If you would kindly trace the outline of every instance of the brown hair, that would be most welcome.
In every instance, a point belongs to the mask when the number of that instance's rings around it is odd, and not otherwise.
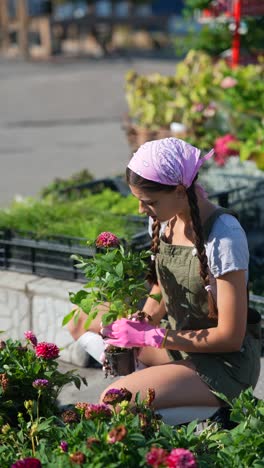
[[[195,187],[195,182],[198,176],[197,174],[190,187],[186,189],[190,210],[194,233],[194,243],[197,250],[197,254],[200,264],[200,274],[204,287],[209,286],[208,262],[204,242],[204,237]],[[157,182],[149,181],[138,175],[128,168],[127,167],[126,174],[127,182],[128,184],[150,192],[159,191],[163,191],[170,192],[174,190],[175,186],[161,184]],[[161,224],[156,218],[152,225],[152,239],[150,248],[154,255],[158,253],[160,240],[159,236]],[[209,312],[208,317],[212,319],[217,319],[217,305],[211,290],[208,290],[208,310]],[[150,268],[146,278],[150,284],[157,284],[157,276],[155,266],[155,260],[153,259],[150,264]]]

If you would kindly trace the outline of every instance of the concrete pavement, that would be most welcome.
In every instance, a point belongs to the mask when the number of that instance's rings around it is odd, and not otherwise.
[[[127,70],[132,68],[141,73],[150,73],[156,71],[166,74],[174,74],[176,65],[175,61],[122,59],[92,59],[74,60],[58,58],[52,63],[41,63],[14,61],[0,58],[0,161],[1,165],[0,178],[0,207],[9,204],[15,195],[36,196],[41,188],[51,182],[57,177],[66,178],[83,169],[88,169],[96,178],[123,174],[130,154],[130,150],[124,132],[121,127],[123,114],[127,111],[124,87],[125,82],[124,77]]]

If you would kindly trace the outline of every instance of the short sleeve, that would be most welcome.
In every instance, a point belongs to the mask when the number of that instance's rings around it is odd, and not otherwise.
[[[216,221],[213,226],[206,245],[206,249],[209,269],[212,275],[216,278],[229,272],[241,270],[248,271],[249,255],[248,243],[245,232],[239,222],[235,217],[228,214],[222,214]]]

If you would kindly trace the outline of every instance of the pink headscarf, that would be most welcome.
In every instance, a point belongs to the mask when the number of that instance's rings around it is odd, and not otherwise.
[[[149,141],[140,146],[129,162],[128,166],[132,171],[146,179],[152,181],[162,184],[175,186],[181,184],[187,188],[191,185],[202,164],[214,154],[214,150],[212,150],[202,158],[200,158],[201,151],[197,148],[180,139],[171,137],[158,140]]]

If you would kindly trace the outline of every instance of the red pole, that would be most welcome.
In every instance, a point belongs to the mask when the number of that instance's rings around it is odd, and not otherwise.
[[[234,4],[233,9],[233,15],[235,23],[235,29],[232,42],[232,67],[236,67],[239,63],[240,51],[240,36],[239,31],[241,15],[241,0],[233,0]]]

